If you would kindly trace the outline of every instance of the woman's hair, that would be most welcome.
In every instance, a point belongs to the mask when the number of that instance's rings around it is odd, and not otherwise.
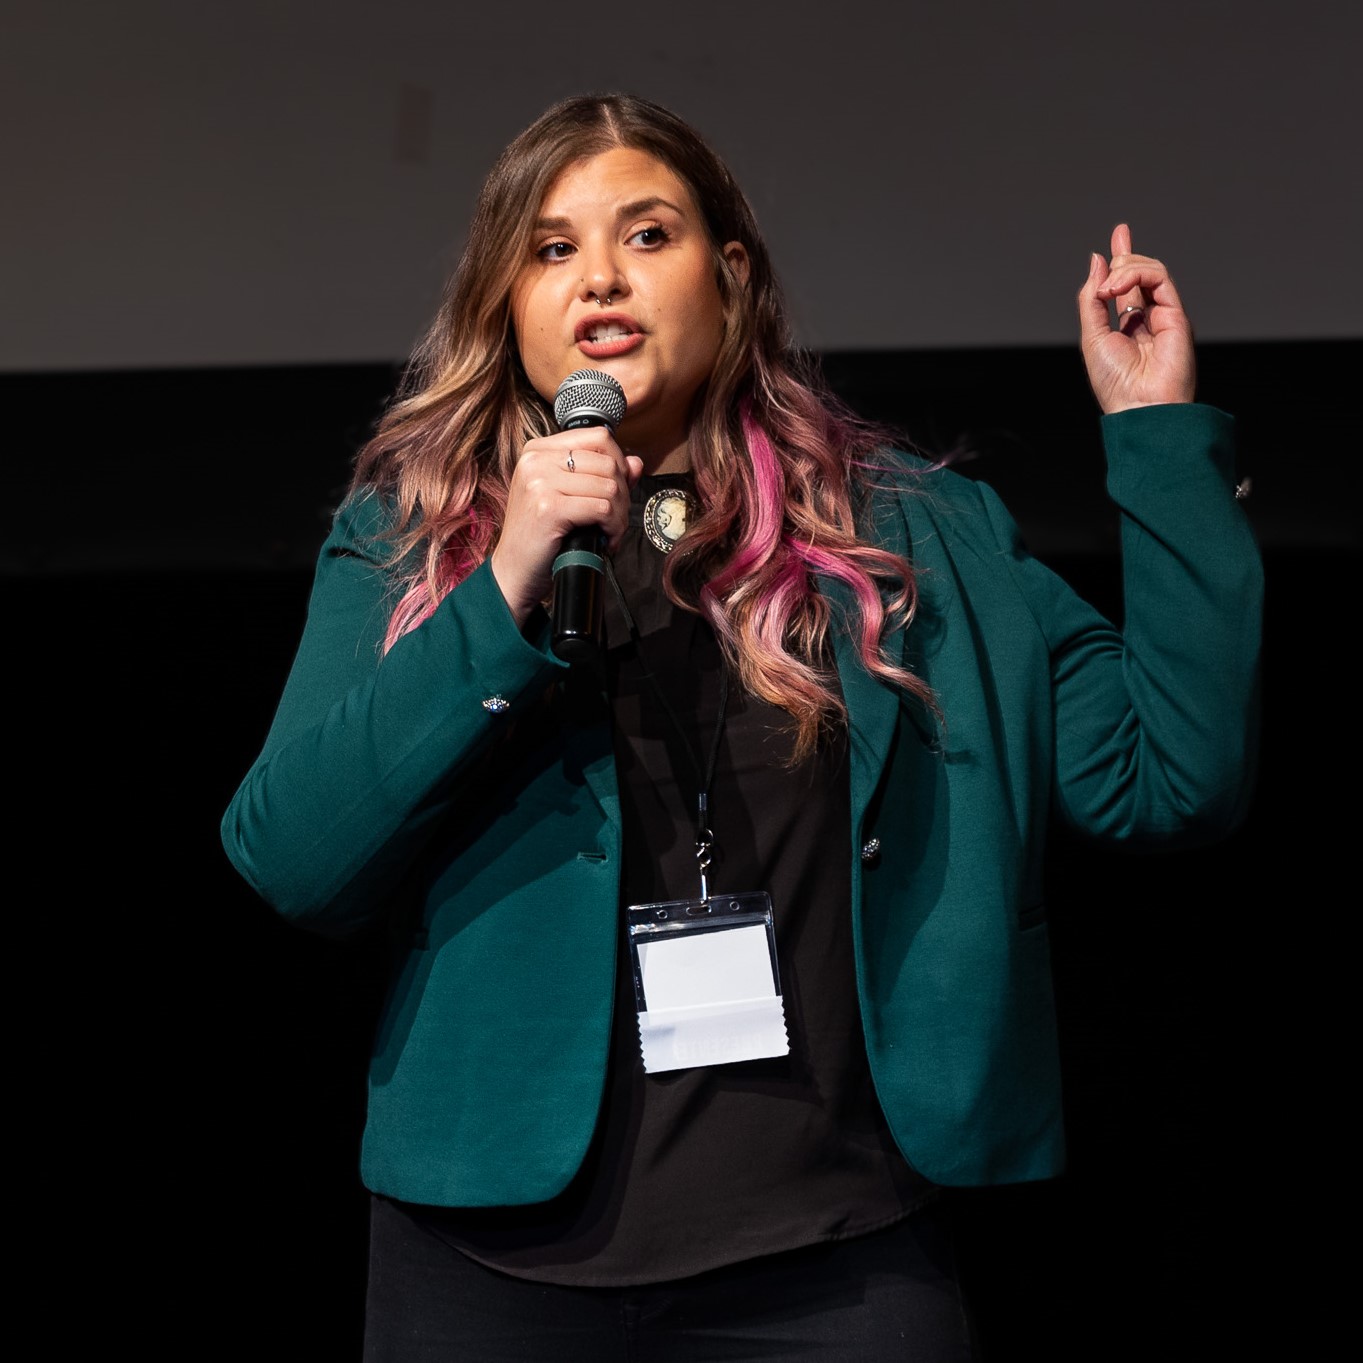
[[[536,211],[561,171],[574,162],[614,148],[629,147],[655,156],[687,185],[706,223],[726,322],[713,373],[697,396],[690,432],[690,457],[703,510],[669,557],[663,582],[672,599],[709,619],[744,689],[790,712],[796,724],[796,757],[809,753],[825,725],[844,717],[828,644],[831,605],[815,586],[816,573],[838,579],[850,589],[852,633],[866,668],[936,708],[925,682],[881,653],[880,642],[891,622],[911,619],[916,597],[910,563],[859,539],[853,515],[858,491],[880,460],[888,433],[849,412],[793,343],[778,282],[750,206],[726,166],[698,134],[674,113],[635,96],[611,94],[573,97],[550,108],[506,147],[482,188],[464,250],[434,321],[407,365],[399,390],[356,460],[351,493],[375,488],[391,497],[398,509],[393,542],[399,596],[388,626],[386,648],[432,613],[442,598],[489,556],[500,530],[514,466],[527,439],[556,430],[550,406],[531,386],[520,363],[510,317],[512,291],[529,258]],[[720,251],[731,240],[745,247],[750,271],[745,286]]]

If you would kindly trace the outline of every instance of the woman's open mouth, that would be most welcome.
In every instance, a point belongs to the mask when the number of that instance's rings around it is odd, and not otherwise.
[[[643,343],[644,335],[632,319],[620,316],[586,318],[579,323],[574,333],[579,350],[589,358],[602,359],[627,353]]]

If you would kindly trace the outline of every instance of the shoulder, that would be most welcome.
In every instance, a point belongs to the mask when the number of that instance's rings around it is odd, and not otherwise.
[[[333,514],[328,544],[355,545],[381,539],[390,533],[396,521],[396,508],[391,498],[371,487],[350,490]]]
[[[986,483],[956,471],[941,462],[896,448],[879,449],[863,468],[868,519],[882,539],[893,520],[901,520],[911,544],[933,534],[949,537],[978,538],[996,548],[1001,532],[1004,539],[1011,539],[1011,520],[997,494]]]
[[[880,499],[891,498],[903,501],[924,501],[931,505],[939,502],[954,505],[978,505],[983,484],[967,475],[955,471],[947,463],[893,447],[887,447],[876,451],[862,467],[864,481],[873,496]]]
[[[386,571],[402,568],[396,545],[397,534],[401,527],[398,505],[391,495],[370,486],[348,492],[334,513],[329,532],[320,552],[320,560],[355,559]]]

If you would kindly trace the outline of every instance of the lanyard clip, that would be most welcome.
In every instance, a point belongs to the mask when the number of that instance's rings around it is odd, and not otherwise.
[[[698,798],[698,822],[696,844],[696,858],[700,879],[700,903],[705,904],[709,900],[707,872],[712,860],[711,853],[713,849],[713,834],[708,825],[708,801],[706,792],[702,791]]]

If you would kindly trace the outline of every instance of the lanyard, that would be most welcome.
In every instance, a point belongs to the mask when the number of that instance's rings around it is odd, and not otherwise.
[[[701,887],[700,900],[705,904],[709,900],[707,874],[712,858],[713,834],[709,826],[708,801],[715,771],[719,746],[725,722],[728,694],[728,670],[721,660],[720,690],[718,716],[706,766],[702,769],[695,747],[647,662],[637,628],[613,569],[610,559],[605,558],[605,571],[635,647],[641,670],[676,731],[693,766],[698,784],[696,838],[696,858]]]

